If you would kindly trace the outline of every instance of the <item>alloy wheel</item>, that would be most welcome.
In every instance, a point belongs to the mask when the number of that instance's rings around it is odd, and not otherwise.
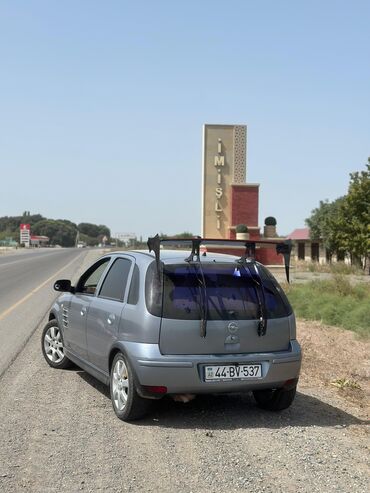
[[[64,353],[63,343],[61,337],[61,332],[57,326],[52,326],[46,331],[44,339],[44,347],[45,353],[47,357],[52,363],[57,364],[61,362],[65,356]]]
[[[114,405],[118,411],[123,411],[127,403],[128,396],[129,392],[129,386],[128,371],[125,363],[122,359],[118,359],[115,364],[113,371],[112,386]]]

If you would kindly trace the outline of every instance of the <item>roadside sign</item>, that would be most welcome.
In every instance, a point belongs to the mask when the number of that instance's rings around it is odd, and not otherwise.
[[[28,249],[30,246],[30,224],[20,224],[20,244],[22,244],[23,243]]]

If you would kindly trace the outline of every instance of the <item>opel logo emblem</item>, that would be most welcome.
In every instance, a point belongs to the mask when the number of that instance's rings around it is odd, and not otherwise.
[[[229,333],[234,334],[238,331],[238,326],[235,322],[231,322],[229,323],[227,328],[228,328]]]

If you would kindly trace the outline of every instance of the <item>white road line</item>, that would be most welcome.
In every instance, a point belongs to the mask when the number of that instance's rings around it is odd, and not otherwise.
[[[32,295],[36,293],[56,276],[75,262],[81,257],[82,253],[66,265],[64,266],[36,288],[34,289],[24,297],[20,300],[14,304],[2,313],[0,315],[0,321],[2,320],[8,315],[16,308],[23,303],[29,299]]]
[[[0,263],[0,268],[2,267],[6,267],[13,264],[17,264],[27,262],[31,260],[34,260],[30,257],[29,257],[25,259],[22,259],[5,263]],[[41,254],[37,255],[36,258],[44,258],[53,255],[55,255],[54,251],[53,253],[49,253]]]

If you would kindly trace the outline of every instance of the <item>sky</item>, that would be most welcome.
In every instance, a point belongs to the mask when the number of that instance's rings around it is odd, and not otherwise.
[[[131,232],[144,237],[160,232],[172,234],[188,231],[201,234],[201,190],[202,128],[205,123],[246,124],[248,128],[247,182],[260,184],[259,226],[268,215],[276,216],[278,233],[282,235],[304,225],[304,221],[321,200],[332,200],[347,193],[350,172],[363,170],[370,152],[370,1],[329,0],[321,1],[175,0],[96,1],[92,0],[0,0],[0,215],[20,215],[26,210],[51,218],[108,225],[112,233]]]

